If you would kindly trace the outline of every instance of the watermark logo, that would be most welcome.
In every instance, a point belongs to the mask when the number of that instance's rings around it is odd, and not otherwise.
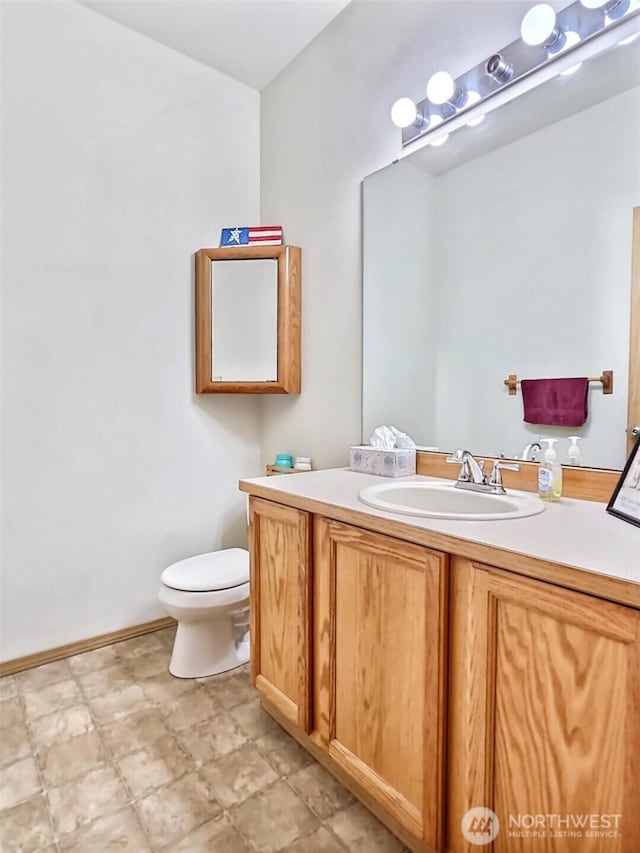
[[[474,807],[467,811],[463,817],[461,823],[461,829],[464,837],[468,842],[477,846],[484,846],[491,843],[497,837],[500,827],[500,823],[498,817],[491,809],[484,807]]]

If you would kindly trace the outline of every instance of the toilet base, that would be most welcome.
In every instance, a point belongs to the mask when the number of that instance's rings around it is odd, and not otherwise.
[[[194,622],[179,622],[176,633],[169,669],[172,675],[179,678],[200,678],[225,672],[241,666],[248,661],[248,654],[244,654],[243,643],[237,651],[231,619],[227,617],[223,619],[210,619]]]

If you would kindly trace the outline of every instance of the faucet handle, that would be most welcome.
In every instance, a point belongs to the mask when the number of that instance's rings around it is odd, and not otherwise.
[[[467,482],[471,480],[471,475],[468,461],[469,452],[460,448],[458,448],[449,456],[444,460],[448,463],[458,464],[461,466],[458,476],[458,482]]]
[[[508,464],[503,462],[499,459],[495,459],[489,481],[489,485],[502,487],[502,481],[501,470],[520,471],[520,464]]]

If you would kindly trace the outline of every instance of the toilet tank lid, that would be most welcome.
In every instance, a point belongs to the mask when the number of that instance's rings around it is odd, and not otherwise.
[[[249,582],[249,551],[239,548],[232,548],[197,555],[174,563],[164,569],[161,575],[161,582],[171,588],[184,591],[212,591],[232,588]]]

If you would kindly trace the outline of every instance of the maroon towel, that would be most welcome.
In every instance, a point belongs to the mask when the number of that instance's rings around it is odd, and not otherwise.
[[[584,424],[588,415],[588,377],[573,378],[522,380],[521,385],[524,409],[524,421],[533,424],[577,427]]]

